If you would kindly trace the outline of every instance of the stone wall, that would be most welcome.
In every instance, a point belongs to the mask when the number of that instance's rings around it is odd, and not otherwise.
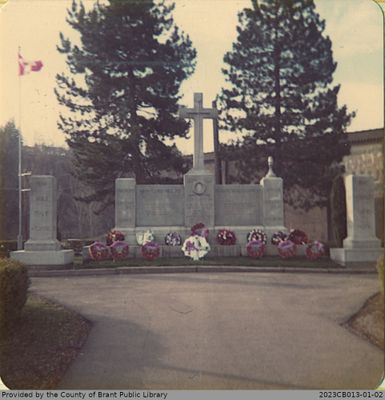
[[[179,226],[184,225],[184,189],[182,185],[136,185],[136,203],[137,207],[136,220],[136,225],[145,227],[158,226]]]

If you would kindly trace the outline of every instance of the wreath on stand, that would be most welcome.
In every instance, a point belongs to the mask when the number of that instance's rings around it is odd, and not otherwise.
[[[119,241],[123,241],[125,240],[125,236],[124,235],[121,231],[116,230],[112,230],[108,232],[106,238],[106,242],[107,246],[109,246],[113,244],[114,242]]]
[[[152,242],[155,240],[154,235],[151,230],[146,230],[148,231],[137,233],[136,234],[136,238],[138,245],[143,245],[147,243],[148,242]]]
[[[278,231],[273,233],[271,239],[271,244],[273,245],[277,245],[281,242],[287,240],[288,236],[287,234],[281,231]]]
[[[185,256],[192,258],[194,260],[198,260],[206,255],[210,251],[210,246],[205,237],[197,235],[193,235],[186,239],[183,244],[182,249]]]
[[[123,241],[116,241],[109,246],[112,258],[115,261],[127,259],[129,252],[129,244]]]
[[[154,241],[150,241],[152,242],[146,242],[146,243],[142,245],[142,254],[145,259],[150,261],[154,260],[158,258],[160,254],[160,245],[156,242]]]
[[[255,241],[259,240],[259,241],[263,242],[264,246],[267,242],[267,236],[266,234],[263,230],[259,229],[254,229],[248,233],[247,238],[247,242]]]
[[[311,260],[315,260],[319,258],[325,254],[325,248],[324,244],[318,241],[314,241],[309,243],[306,249],[306,257]]]
[[[290,240],[284,240],[279,243],[277,247],[278,247],[278,253],[281,258],[286,259],[294,257],[296,254],[296,244]]]
[[[289,234],[289,235],[287,239],[291,241],[297,245],[307,244],[308,242],[308,238],[305,232],[302,231],[298,229],[292,229]]]
[[[182,242],[181,236],[177,233],[175,232],[171,232],[166,235],[164,240],[166,245],[171,246],[180,246]]]
[[[209,230],[205,226],[203,223],[197,223],[191,227],[191,235],[194,236],[196,235],[204,237],[207,239],[209,235]]]
[[[220,229],[217,235],[217,242],[221,245],[234,245],[236,242],[236,236],[234,232],[228,229]]]
[[[246,248],[248,256],[254,258],[260,258],[264,255],[265,249],[265,244],[262,240],[256,239],[258,240],[252,240],[247,243]]]
[[[110,259],[110,253],[109,249],[104,243],[96,241],[89,246],[89,254],[92,260],[98,261]]]

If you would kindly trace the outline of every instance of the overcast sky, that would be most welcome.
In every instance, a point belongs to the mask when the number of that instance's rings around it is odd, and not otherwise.
[[[0,127],[13,117],[18,125],[20,120],[25,144],[43,143],[51,145],[64,145],[64,136],[56,127],[59,109],[53,90],[55,83],[55,75],[65,69],[64,57],[56,51],[60,31],[71,36],[71,29],[65,21],[66,9],[71,4],[71,0],[9,0],[8,4],[2,7],[0,13],[0,86],[2,95],[0,99]],[[317,10],[326,23],[326,33],[332,39],[334,59],[338,64],[334,78],[336,83],[342,84],[338,103],[347,105],[349,111],[356,111],[357,115],[347,131],[353,131],[383,127],[383,71],[382,12],[373,0],[315,0]],[[205,106],[209,107],[225,81],[221,72],[223,56],[230,48],[236,36],[237,12],[250,4],[250,0],[177,0],[174,15],[177,24],[190,36],[199,55],[195,74],[182,85],[183,103],[188,106],[192,106],[194,92],[203,92]],[[19,45],[26,60],[43,60],[44,66],[40,72],[30,74],[21,78],[21,98],[20,102],[17,69],[17,51]],[[212,124],[208,121],[205,125],[205,151],[212,151]],[[183,152],[192,152],[192,139],[176,142]],[[221,134],[221,142],[229,138],[228,134]],[[89,5],[94,0],[86,0]]]

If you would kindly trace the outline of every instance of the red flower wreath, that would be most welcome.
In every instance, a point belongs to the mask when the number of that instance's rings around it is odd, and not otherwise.
[[[308,243],[308,239],[306,233],[298,229],[292,229],[289,234],[288,239],[297,245],[305,244]]]
[[[290,240],[286,240],[280,242],[277,247],[278,248],[278,252],[280,257],[285,259],[293,257],[296,255],[296,244]]]
[[[306,257],[311,260],[315,260],[321,257],[325,252],[325,248],[324,244],[318,241],[314,241],[310,243],[309,243],[306,249]]]
[[[157,243],[153,241],[145,243],[142,247],[142,254],[145,259],[151,261],[159,257],[160,253],[160,245]]]
[[[115,241],[110,247],[111,255],[114,261],[119,260],[123,260],[127,258],[129,253],[129,246],[126,242],[120,241]]]
[[[89,248],[89,252],[91,259],[98,261],[103,260],[109,259],[110,258],[110,254],[109,249],[106,245],[100,242],[95,242],[91,244]]]
[[[106,239],[106,244],[109,246],[116,241],[124,241],[125,239],[125,237],[123,233],[117,230],[112,230],[107,234]]]
[[[197,223],[191,227],[191,233],[193,236],[196,235],[202,236],[206,238],[207,239],[209,234],[209,230],[205,226],[203,223]]]
[[[263,241],[261,240],[251,240],[251,241],[247,243],[246,248],[248,256],[254,258],[261,258],[264,254],[265,249],[265,245]]]
[[[234,245],[236,242],[236,236],[234,232],[228,229],[220,229],[217,235],[217,242],[221,245]]]

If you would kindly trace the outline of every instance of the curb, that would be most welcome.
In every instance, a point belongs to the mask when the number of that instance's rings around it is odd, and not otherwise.
[[[132,274],[153,274],[176,273],[216,273],[220,272],[227,273],[262,273],[321,273],[344,274],[372,274],[376,273],[376,268],[323,268],[269,267],[224,266],[147,266],[145,267],[120,267],[112,269],[108,268],[92,269],[72,269],[50,270],[37,270],[29,269],[28,273],[30,277],[61,277],[84,276],[98,276]]]

